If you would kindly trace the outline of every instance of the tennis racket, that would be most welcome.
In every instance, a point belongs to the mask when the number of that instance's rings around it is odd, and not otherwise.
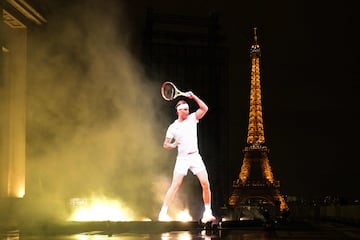
[[[180,96],[184,96],[186,97],[189,95],[186,93],[181,91],[176,87],[174,83],[167,81],[168,82],[164,82],[161,87],[161,93],[163,98],[168,101],[174,100],[176,98]]]

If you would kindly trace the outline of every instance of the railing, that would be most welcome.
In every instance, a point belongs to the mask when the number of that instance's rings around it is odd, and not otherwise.
[[[268,181],[264,180],[256,180],[248,181],[244,183],[243,183],[238,179],[235,181],[233,181],[233,187],[241,187],[239,186],[246,187],[272,187],[279,188],[280,186],[280,181],[278,180],[276,180],[272,183]]]

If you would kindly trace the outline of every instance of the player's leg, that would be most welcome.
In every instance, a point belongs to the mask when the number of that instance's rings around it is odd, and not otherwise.
[[[205,209],[203,214],[202,221],[204,223],[212,221],[214,221],[216,218],[213,216],[211,206],[211,193],[210,184],[208,179],[208,175],[206,170],[202,170],[196,174],[197,178],[198,178],[202,188],[202,193],[204,204]]]
[[[170,186],[165,195],[162,207],[159,214],[158,220],[161,221],[170,221],[171,219],[167,214],[168,207],[175,197],[176,194],[182,184],[184,176],[186,176],[184,174],[174,171],[173,176],[172,182]]]

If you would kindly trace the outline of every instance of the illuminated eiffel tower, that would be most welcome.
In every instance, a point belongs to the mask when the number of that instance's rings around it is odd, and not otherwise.
[[[233,192],[229,199],[228,204],[232,211],[232,219],[239,220],[241,216],[242,209],[251,207],[262,208],[266,207],[272,209],[272,215],[279,215],[289,209],[284,199],[280,194],[280,181],[275,180],[270,166],[268,157],[269,153],[269,149],[265,145],[265,139],[262,112],[260,73],[260,58],[261,54],[260,47],[257,42],[256,28],[254,28],[254,39],[255,43],[251,46],[250,55],[252,64],[251,69],[251,79],[250,102],[249,121],[247,139],[248,146],[243,149],[244,157],[241,169],[237,180],[233,181]]]

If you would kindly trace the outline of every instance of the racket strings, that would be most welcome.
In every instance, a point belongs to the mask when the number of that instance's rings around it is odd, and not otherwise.
[[[167,99],[173,99],[175,95],[175,90],[172,85],[169,84],[165,86],[164,89],[164,94]]]

